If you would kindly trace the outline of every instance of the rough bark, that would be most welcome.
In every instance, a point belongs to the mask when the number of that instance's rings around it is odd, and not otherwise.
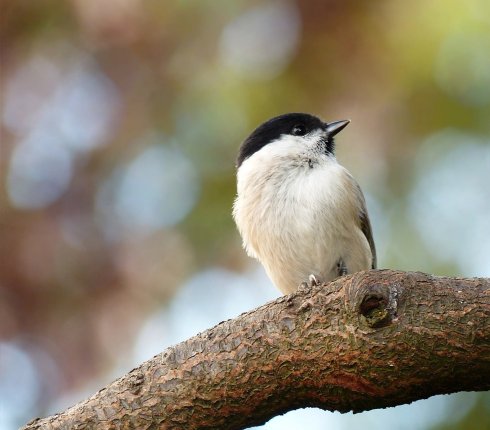
[[[421,273],[382,270],[357,273],[324,286],[302,289],[214,327],[159,354],[86,400],[59,414],[30,422],[24,429],[238,429],[263,423],[274,416],[296,408],[312,406],[339,411],[360,411],[398,405],[437,394],[490,389],[490,279],[441,278]]]

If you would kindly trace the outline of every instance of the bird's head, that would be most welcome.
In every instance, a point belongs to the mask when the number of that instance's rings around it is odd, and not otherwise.
[[[243,162],[257,153],[267,149],[271,152],[271,156],[276,155],[300,155],[311,153],[321,154],[334,157],[334,136],[347,126],[350,121],[344,120],[327,123],[312,115],[303,113],[288,113],[270,119],[259,126],[245,139],[240,148],[237,160],[238,169]]]

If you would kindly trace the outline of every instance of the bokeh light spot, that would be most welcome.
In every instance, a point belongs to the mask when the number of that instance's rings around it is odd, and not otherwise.
[[[458,263],[462,276],[490,276],[490,235],[490,181],[490,142],[477,137],[452,130],[447,130],[435,134],[427,138],[420,151],[417,161],[417,179],[410,196],[410,208],[411,218],[426,246],[442,261],[454,261]]]
[[[288,1],[277,1],[260,4],[239,16],[226,26],[221,36],[221,54],[224,63],[240,74],[253,79],[270,79],[281,73],[291,60],[296,50],[299,40],[301,23],[299,13],[295,5]]]
[[[44,207],[55,201],[67,188],[72,175],[72,158],[70,153],[53,135],[35,135],[18,144],[15,149],[10,164],[8,179],[8,191],[11,202],[16,207],[24,209],[35,209]]]
[[[16,207],[24,209],[37,209],[42,208],[56,201],[66,190],[72,177],[75,157],[103,144],[113,131],[114,122],[119,105],[119,96],[114,85],[101,71],[91,57],[65,45],[67,53],[66,64],[63,58],[37,55],[25,61],[7,83],[3,122],[10,131],[19,136],[19,141],[15,147],[10,162],[7,187],[11,202]]]
[[[7,342],[0,342],[0,428],[13,428],[15,424],[19,425],[18,419],[22,418],[24,411],[33,407],[36,403],[38,399],[40,388],[39,378],[34,364],[29,355],[15,344]]]
[[[170,227],[180,222],[191,210],[197,201],[199,185],[196,170],[189,159],[179,150],[175,147],[162,145],[156,142],[164,140],[157,137],[150,138],[151,144],[123,168],[117,169],[102,186],[97,197],[97,208],[104,231],[113,238],[130,233],[138,233],[147,234],[164,227]]]

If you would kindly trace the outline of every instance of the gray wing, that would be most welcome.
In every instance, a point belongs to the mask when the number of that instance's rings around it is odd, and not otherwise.
[[[371,249],[372,255],[372,269],[376,269],[377,263],[376,251],[374,242],[372,234],[372,231],[369,218],[367,212],[365,208],[363,208],[364,210],[359,214],[359,218],[361,229],[369,243]]]
[[[371,226],[368,214],[364,197],[359,185],[356,183],[359,194],[361,198],[361,210],[359,214],[359,221],[361,229],[365,236],[370,246],[372,254],[372,269],[376,269],[377,265],[377,261],[376,252]]]

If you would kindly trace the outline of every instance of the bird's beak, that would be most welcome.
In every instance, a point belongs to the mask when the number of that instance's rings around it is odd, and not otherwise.
[[[329,123],[326,124],[326,129],[325,129],[329,136],[334,136],[337,134],[347,126],[350,122],[350,120],[339,120],[341,121],[336,121]]]

